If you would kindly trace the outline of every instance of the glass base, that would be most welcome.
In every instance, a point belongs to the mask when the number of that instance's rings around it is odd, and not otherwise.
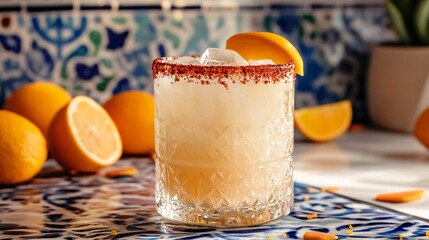
[[[289,198],[275,203],[257,206],[236,208],[224,207],[197,206],[186,204],[173,200],[161,199],[157,202],[156,207],[157,212],[164,217],[170,220],[188,224],[222,227],[232,227],[249,226],[262,224],[279,218],[290,213],[293,200],[292,196]]]
[[[278,218],[290,212],[293,199],[292,164],[292,158],[285,158],[281,161],[264,162],[252,165],[248,164],[239,164],[206,168],[192,166],[162,161],[159,156],[156,160],[156,173],[157,177],[155,194],[157,211],[166,218],[171,220],[189,224],[223,227],[235,227],[261,224]]]

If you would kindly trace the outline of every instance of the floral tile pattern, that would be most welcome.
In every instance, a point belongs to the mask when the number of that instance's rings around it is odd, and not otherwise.
[[[52,81],[64,87],[74,95],[82,94],[91,96],[102,103],[114,94],[131,89],[142,89],[149,92],[153,91],[151,72],[151,63],[154,58],[164,56],[199,54],[208,47],[223,47],[226,39],[234,33],[244,31],[272,31],[287,37],[295,43],[304,57],[305,65],[305,76],[297,79],[297,107],[308,106],[350,98],[354,101],[357,119],[363,119],[365,114],[364,103],[364,82],[369,51],[372,44],[393,39],[393,34],[386,26],[385,12],[383,6],[352,7],[335,7],[315,8],[309,7],[280,7],[265,11],[245,9],[233,13],[226,11],[177,10],[167,11],[156,10],[116,11],[105,10],[73,12],[69,11],[58,12],[50,11],[22,14],[18,12],[5,12],[0,14],[0,108],[13,91],[27,83],[40,80]]]
[[[331,193],[321,191],[299,183],[295,183],[295,197],[294,210],[290,215],[263,225],[244,228],[222,228],[187,226],[166,221],[155,212],[154,193],[154,164],[152,160],[142,158],[122,160],[116,165],[120,167],[135,166],[140,170],[136,178],[129,177],[114,179],[104,177],[105,170],[96,175],[86,175],[78,176],[66,175],[54,161],[49,160],[41,174],[29,183],[12,188],[4,187],[0,188],[0,239],[33,239],[37,238],[74,239],[203,239],[211,238],[222,239],[301,239],[305,231],[318,231],[335,233],[342,239],[397,239],[400,233],[407,239],[423,239],[429,228],[429,222],[379,208],[360,202],[356,202]],[[307,215],[317,213],[318,217],[314,219],[307,219]],[[349,225],[353,225],[353,233],[348,233]],[[117,235],[112,234],[112,230],[116,231]]]

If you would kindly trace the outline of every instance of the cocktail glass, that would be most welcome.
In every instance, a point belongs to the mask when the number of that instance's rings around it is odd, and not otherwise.
[[[240,226],[255,225],[276,219],[290,212],[293,199],[293,173],[292,169],[294,134],[293,120],[295,75],[293,63],[277,65],[239,66],[211,66],[188,63],[180,57],[157,58],[153,63],[155,101],[156,165],[156,207],[158,212],[168,219],[190,224],[224,226]]]

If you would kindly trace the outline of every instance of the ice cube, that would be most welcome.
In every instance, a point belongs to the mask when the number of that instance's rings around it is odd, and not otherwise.
[[[251,66],[258,65],[273,65],[275,64],[274,61],[273,61],[270,59],[264,59],[260,60],[250,60],[248,61],[249,65],[253,65]]]
[[[223,66],[244,66],[249,65],[247,61],[239,54],[236,52],[232,50],[215,48],[209,48],[201,55],[200,59],[200,63],[204,65]]]
[[[201,64],[199,60],[196,58],[188,56],[182,56],[184,57],[179,57],[173,61],[174,63],[188,65],[199,65]]]

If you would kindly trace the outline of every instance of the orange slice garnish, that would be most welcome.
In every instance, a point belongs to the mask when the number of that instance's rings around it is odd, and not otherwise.
[[[309,140],[317,142],[323,142],[332,140],[340,136],[348,130],[352,120],[352,106],[350,100],[346,100],[335,103],[327,104],[318,106],[300,109],[295,111],[295,124],[298,130]]]
[[[52,151],[55,158],[61,165],[67,169],[74,170],[81,172],[94,172],[106,166],[114,164],[120,157],[122,153],[122,144],[119,133],[113,121],[108,114],[100,105],[90,98],[83,96],[78,96],[71,100],[70,103],[60,110],[53,120],[49,129],[49,138],[52,142]]]
[[[302,76],[304,75],[304,66],[302,58],[297,49],[288,40],[281,36],[270,32],[249,32],[245,33],[241,33],[234,35],[227,40],[226,44],[226,48],[238,52],[246,61],[253,60],[270,59],[277,64],[285,64],[293,61],[295,65],[295,69],[296,73]]]

